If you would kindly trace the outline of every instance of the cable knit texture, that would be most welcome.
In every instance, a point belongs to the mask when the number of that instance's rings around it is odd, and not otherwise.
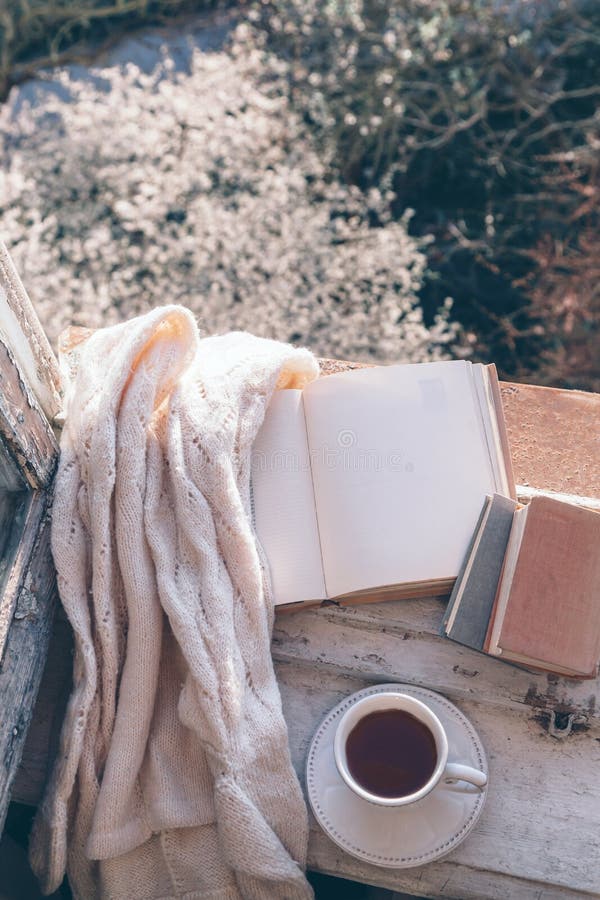
[[[308,831],[306,808],[290,759],[286,728],[270,653],[273,607],[267,570],[250,521],[250,450],[275,388],[300,387],[317,376],[317,362],[309,352],[239,332],[200,340],[192,315],[172,305],[74,342],[63,360],[71,373],[52,520],[52,544],[60,595],[75,635],[74,685],[63,727],[59,755],[31,835],[30,860],[46,893],[58,888],[66,868],[76,900],[278,900],[305,900],[313,895],[304,875]]]

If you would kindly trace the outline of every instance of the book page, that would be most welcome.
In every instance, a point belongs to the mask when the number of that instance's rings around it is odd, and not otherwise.
[[[512,581],[516,568],[527,517],[530,507],[526,506],[516,510],[513,516],[513,521],[506,550],[503,570],[498,588],[498,593],[495,608],[492,612],[493,620],[490,635],[488,652],[493,655],[501,655],[502,651],[498,644],[498,639],[500,634],[510,595]]]
[[[496,490],[504,496],[516,498],[512,481],[512,468],[509,476],[506,461],[503,454],[503,448],[501,432],[496,414],[492,384],[492,379],[497,380],[495,367],[485,366],[481,364],[473,364],[472,371],[474,384],[478,398],[483,426],[495,479]]]
[[[311,474],[302,396],[300,390],[278,390],[273,395],[262,427],[253,446],[251,477],[255,526],[258,538],[268,559],[276,605],[314,600],[322,600],[326,597]]]
[[[379,586],[456,577],[486,496],[496,489],[469,362],[453,361],[372,368],[319,378],[305,389],[304,401],[325,580],[329,597]]]

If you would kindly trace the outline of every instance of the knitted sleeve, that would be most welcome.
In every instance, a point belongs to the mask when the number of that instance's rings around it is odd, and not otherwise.
[[[127,323],[95,332],[76,347],[68,362],[75,374],[68,395],[52,521],[52,543],[60,595],[75,635],[74,685],[62,732],[60,752],[33,829],[30,862],[47,892],[57,889],[66,867],[76,897],[132,900],[284,898],[303,900],[313,895],[303,875],[308,834],[306,809],[290,759],[286,728],[269,650],[273,615],[270,587],[250,519],[250,461],[252,446],[272,393],[277,387],[300,386],[317,376],[317,364],[309,352],[239,333],[199,340],[193,317],[180,307],[164,307]]]

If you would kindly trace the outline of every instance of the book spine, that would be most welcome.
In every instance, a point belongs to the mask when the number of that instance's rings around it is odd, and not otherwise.
[[[466,569],[472,554],[475,543],[479,534],[486,511],[491,501],[491,497],[488,495],[483,505],[476,525],[451,593],[439,631],[441,636],[447,636],[447,624],[459,596],[465,574]]]
[[[496,601],[497,591],[513,521],[515,501],[496,493],[491,500],[478,529],[478,533],[459,589],[455,598],[455,607],[446,626],[446,633],[449,638],[477,650],[483,649],[489,626],[490,617]]]

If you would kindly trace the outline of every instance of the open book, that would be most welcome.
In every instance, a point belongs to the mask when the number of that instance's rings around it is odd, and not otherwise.
[[[457,575],[486,495],[494,492],[514,497],[515,493],[495,367],[460,361],[366,368],[316,379],[303,390],[279,390],[273,397],[253,449],[252,484],[255,529],[269,563],[276,605],[318,604],[326,599],[351,602],[449,594]]]

